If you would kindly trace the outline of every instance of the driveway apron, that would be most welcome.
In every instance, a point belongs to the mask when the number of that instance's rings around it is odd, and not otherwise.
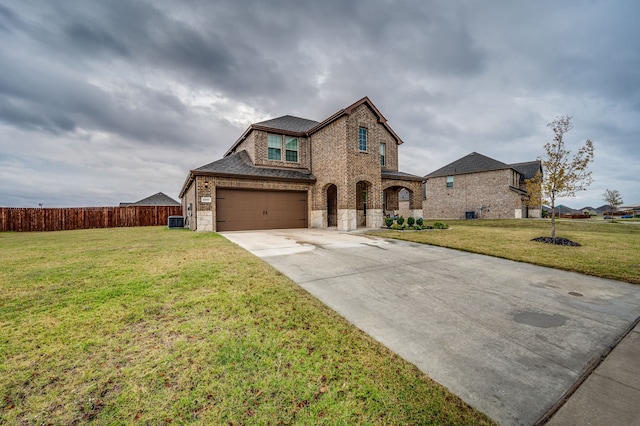
[[[355,325],[499,423],[507,425],[533,425],[576,382],[581,375],[640,315],[640,287],[620,282],[448,249],[333,230],[298,229],[222,233],[225,237],[266,261]]]

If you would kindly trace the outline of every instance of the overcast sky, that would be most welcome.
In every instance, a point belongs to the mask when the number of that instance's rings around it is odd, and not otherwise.
[[[161,191],[176,199],[189,170],[219,159],[251,123],[288,114],[319,121],[367,95],[405,143],[400,148],[400,170],[422,176],[474,151],[506,163],[533,161],[544,154],[543,145],[554,136],[545,125],[559,115],[572,115],[574,128],[567,136],[568,148],[575,153],[588,137],[594,141],[593,185],[576,197],[559,201],[574,208],[603,205],[602,195],[607,188],[621,191],[625,204],[640,204],[640,4],[637,0],[605,1],[443,1],[341,0],[121,1],[1,0],[0,5],[0,206],[33,207],[103,206],[141,199]]]

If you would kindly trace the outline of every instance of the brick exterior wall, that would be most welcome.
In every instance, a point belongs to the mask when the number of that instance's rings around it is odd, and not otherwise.
[[[184,226],[189,228],[194,231],[196,228],[195,214],[196,210],[195,195],[195,185],[192,184],[189,188],[185,193],[181,201],[182,203],[182,210],[184,217]]]
[[[338,229],[350,230],[365,223],[369,227],[378,227],[382,225],[382,184],[379,151],[380,142],[386,145],[384,170],[397,171],[398,165],[398,145],[384,127],[378,122],[376,117],[366,105],[361,105],[350,114],[342,117],[311,135],[312,172],[318,180],[313,190],[312,209],[316,218],[311,221],[316,227],[325,219],[321,212],[326,210],[326,192],[329,185],[335,184],[337,188]],[[359,127],[367,128],[367,151],[359,151]],[[366,192],[367,215],[365,219],[363,192]],[[361,182],[359,191],[357,182]]]
[[[465,219],[466,211],[474,211],[479,218],[488,219],[495,219],[516,218],[516,209],[523,210],[522,196],[513,190],[509,186],[519,187],[519,174],[515,173],[510,169],[458,175],[454,175],[454,188],[446,188],[446,177],[428,178],[426,185],[426,199],[423,205],[424,218],[459,219]]]
[[[199,231],[216,231],[215,196],[216,188],[234,188],[307,191],[308,199],[309,223],[311,227],[328,227],[327,190],[330,185],[335,185],[337,189],[335,214],[339,230],[350,230],[363,225],[375,228],[383,226],[383,191],[387,192],[387,203],[393,203],[397,209],[397,193],[403,186],[411,191],[410,205],[412,209],[421,209],[421,182],[382,180],[381,171],[398,171],[398,145],[393,137],[379,121],[376,115],[366,104],[361,104],[348,114],[344,115],[320,129],[309,137],[299,137],[298,163],[268,160],[268,132],[253,129],[234,151],[245,150],[256,166],[309,169],[317,179],[316,184],[295,183],[254,179],[243,179],[208,176],[196,176],[194,182],[183,195],[184,212],[189,202],[194,204],[194,219],[190,221],[188,226]],[[359,131],[360,127],[367,128],[367,151],[359,151]],[[381,143],[385,144],[385,165],[381,168],[379,155]],[[202,202],[202,197],[210,197],[212,202]],[[366,191],[366,215],[364,208]],[[285,154],[283,145],[282,159]]]
[[[268,132],[263,131],[253,130],[251,133],[254,141],[255,153],[254,164],[258,166],[262,166],[286,168],[310,169],[310,149],[308,137],[298,137],[298,162],[289,162],[285,161],[285,148],[283,143],[281,154],[282,161],[268,160]]]

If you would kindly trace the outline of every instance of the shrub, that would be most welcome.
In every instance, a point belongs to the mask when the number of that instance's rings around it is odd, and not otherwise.
[[[415,222],[415,219],[411,216],[407,218],[407,223],[409,226],[413,226]]]
[[[386,219],[385,217],[385,223],[388,228],[389,228],[393,225],[394,221],[395,220],[391,217],[387,217]]]
[[[434,229],[447,229],[450,227],[446,224],[441,222],[437,222],[435,223],[434,224]]]
[[[422,229],[433,229],[433,226],[428,225],[424,225],[423,224]]]
[[[415,225],[414,227],[413,225],[413,229],[417,230],[421,230],[422,228],[423,227],[419,225]]]
[[[403,226],[402,226],[398,224],[393,224],[391,227],[391,229],[396,230],[403,230]]]
[[[418,218],[416,221],[416,225],[421,226],[422,228],[423,224],[423,218]]]
[[[402,226],[403,225],[405,220],[403,216],[399,216],[396,220],[397,224]]]

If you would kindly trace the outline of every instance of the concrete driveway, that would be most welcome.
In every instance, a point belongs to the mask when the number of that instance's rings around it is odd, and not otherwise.
[[[268,262],[355,325],[501,424],[533,424],[570,388],[583,373],[640,315],[640,287],[633,285],[448,249],[331,230],[299,229],[287,230],[227,232],[224,236]]]

